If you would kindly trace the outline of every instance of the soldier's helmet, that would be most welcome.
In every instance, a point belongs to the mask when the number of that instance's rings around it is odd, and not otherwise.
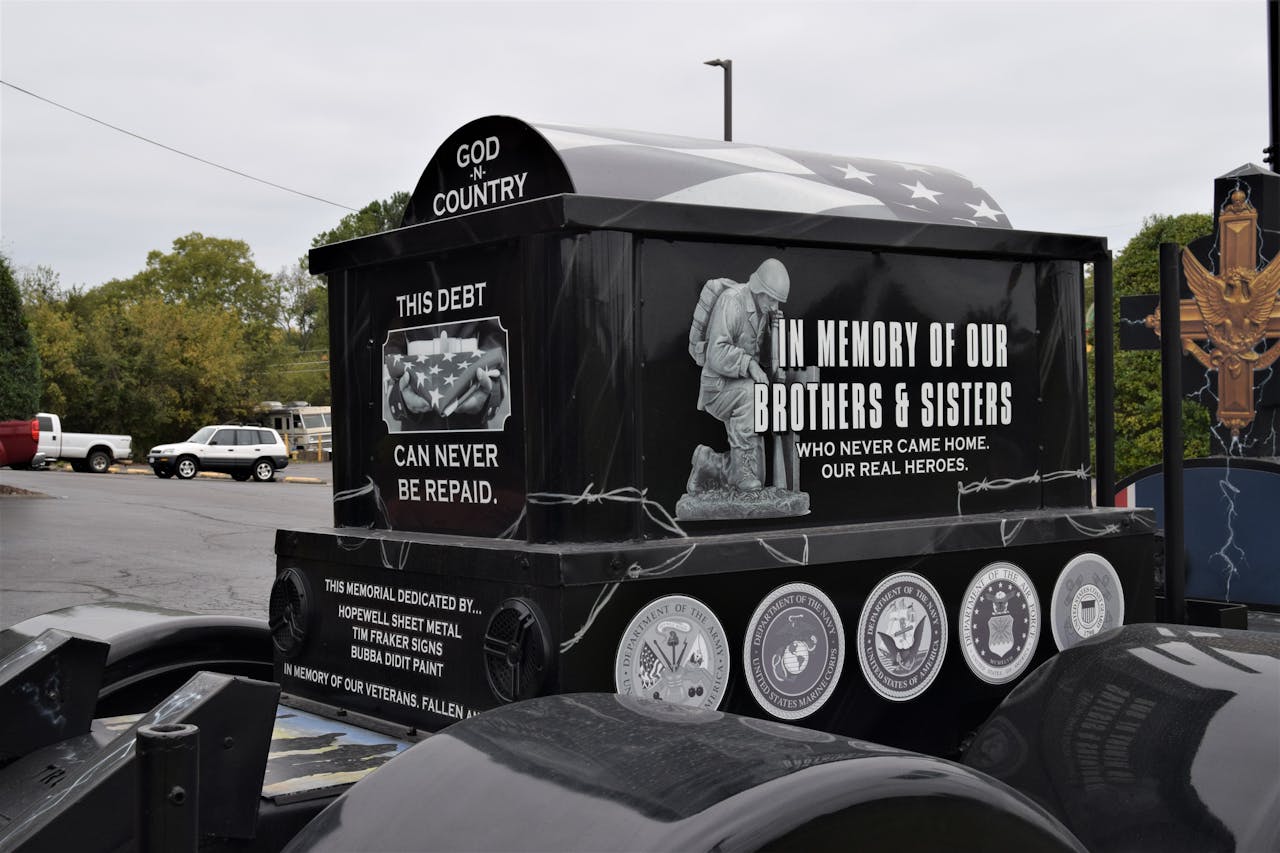
[[[762,292],[774,298],[780,303],[785,303],[789,295],[789,276],[785,267],[780,261],[771,258],[765,260],[751,276],[748,283],[749,288],[755,292]]]

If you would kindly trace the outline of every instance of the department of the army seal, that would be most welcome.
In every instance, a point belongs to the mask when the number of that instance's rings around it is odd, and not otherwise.
[[[1018,677],[1027,667],[1035,653],[1040,631],[1040,606],[1033,584],[1020,568],[1009,562],[999,561],[989,565],[976,575],[968,587],[961,609],[959,631],[964,656],[971,670],[983,681],[994,684],[1006,683]]]
[[[863,608],[858,625],[858,648],[859,660],[864,677],[877,693],[891,701],[907,701],[923,693],[939,673],[946,652],[948,632],[947,621],[941,598],[933,586],[920,575],[903,571],[884,579],[871,592]]]
[[[1089,637],[1123,624],[1125,605],[1123,590],[1118,574],[1110,562],[1100,555],[1086,552],[1075,557],[1066,565],[1056,581],[1051,601],[1050,620],[1053,637],[1058,649],[1064,650]]]
[[[793,583],[777,588],[762,600],[748,623],[743,653],[748,685],[757,701],[764,710],[781,719],[793,720],[805,717],[817,711],[832,694],[842,671],[845,651],[845,640],[842,623],[834,605],[822,591],[808,584]]]
[[[729,679],[730,657],[724,630],[718,618],[706,605],[696,599],[681,595],[672,595],[657,599],[638,611],[622,635],[615,658],[615,685],[618,693],[714,710],[719,706]]]

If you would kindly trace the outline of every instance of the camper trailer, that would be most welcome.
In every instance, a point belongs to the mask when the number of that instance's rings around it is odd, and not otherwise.
[[[286,403],[278,401],[264,401],[257,406],[260,422],[275,429],[282,437],[292,456],[297,459],[324,460],[330,457],[332,450],[332,415],[330,406],[312,406],[306,401],[299,400]]]

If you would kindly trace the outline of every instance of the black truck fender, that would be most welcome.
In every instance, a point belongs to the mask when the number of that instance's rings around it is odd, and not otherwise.
[[[145,605],[115,602],[71,606],[27,619],[0,632],[0,659],[51,628],[109,644],[94,716],[103,717],[147,711],[199,671],[206,670],[272,682],[272,647],[266,621],[236,616],[202,615]]]
[[[296,853],[345,850],[713,850],[717,851],[846,848],[865,850],[948,849],[989,850],[1084,850],[1071,833],[1041,807],[985,774],[949,761],[774,722],[617,695],[571,693],[517,703],[461,721],[418,744],[348,790],[315,819],[285,848]]]
[[[1015,688],[977,733],[963,758],[965,764],[1002,780],[1037,801],[1067,825],[1091,851],[1280,850],[1280,634],[1156,624],[1133,624],[1091,639],[1054,656]]]

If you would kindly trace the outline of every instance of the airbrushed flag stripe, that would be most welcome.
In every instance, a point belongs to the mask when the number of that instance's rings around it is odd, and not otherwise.
[[[534,125],[561,158],[579,194],[844,216],[1000,228],[1012,227],[1006,215],[988,192],[958,173],[940,167],[896,161],[830,155],[762,146],[620,130],[574,128],[555,125]]]
[[[790,175],[756,172],[735,175],[707,181],[660,197],[659,201],[732,207],[780,210],[791,212],[815,214],[837,209],[856,208],[885,208],[880,201],[872,197],[850,192]]]

